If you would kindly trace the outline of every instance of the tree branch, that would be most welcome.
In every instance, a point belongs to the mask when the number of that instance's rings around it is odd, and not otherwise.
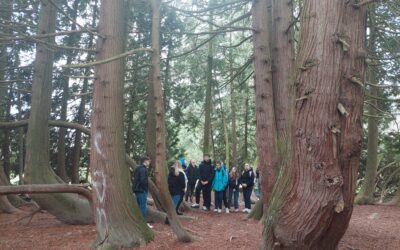
[[[138,49],[134,49],[126,52],[119,55],[113,56],[113,57],[98,61],[94,61],[89,63],[83,64],[78,64],[64,65],[61,67],[66,68],[79,68],[90,67],[94,66],[111,62],[125,57],[138,52],[147,51],[152,51],[152,49],[148,48],[140,48]]]
[[[75,193],[83,196],[87,198],[90,203],[92,203],[92,196],[91,191],[87,189],[88,185],[76,184],[34,184],[30,185],[8,186],[0,186],[0,195],[16,194],[20,194],[49,193]]]

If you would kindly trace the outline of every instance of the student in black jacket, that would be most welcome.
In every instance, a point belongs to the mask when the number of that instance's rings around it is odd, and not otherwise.
[[[187,186],[187,190],[185,196],[185,200],[186,202],[190,199],[191,204],[193,202],[192,197],[193,197],[196,183],[199,178],[198,168],[196,165],[194,160],[190,160],[190,164],[189,165],[185,170],[188,181]]]
[[[170,194],[171,194],[172,200],[175,206],[177,214],[180,215],[179,211],[178,211],[180,203],[181,198],[185,192],[186,184],[184,173],[180,171],[180,168],[179,168],[176,163],[174,166],[170,168],[170,171],[168,177],[168,186]]]
[[[242,174],[240,181],[241,185],[243,189],[243,193],[245,204],[245,209],[242,211],[245,213],[250,213],[251,209],[251,196],[254,184],[254,180],[255,176],[253,171],[249,164],[246,163],[244,167],[245,168]]]
[[[238,200],[239,194],[240,176],[239,172],[236,167],[232,167],[230,174],[229,172],[228,189],[228,209],[231,209],[232,199],[232,195],[233,197],[235,212],[238,212],[239,210],[239,205]]]
[[[141,161],[141,165],[137,166],[134,172],[133,177],[133,183],[132,187],[134,194],[135,192],[136,199],[142,214],[146,222],[147,216],[147,206],[148,184],[148,168],[150,165],[150,158],[146,157],[142,157],[140,161]]]
[[[198,208],[200,207],[199,202],[200,204],[200,193],[202,190],[203,194],[203,210],[210,210],[211,202],[211,189],[212,183],[214,176],[214,171],[215,167],[213,166],[209,155],[205,154],[201,163],[199,167],[199,181],[197,186],[195,196],[196,194],[196,203],[191,206],[194,208]]]

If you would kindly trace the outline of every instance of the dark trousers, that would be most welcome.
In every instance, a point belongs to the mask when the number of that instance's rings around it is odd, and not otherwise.
[[[224,190],[220,192],[222,192],[222,200],[225,208],[229,208],[227,196],[227,192],[228,186],[226,186]],[[217,198],[217,194],[215,191],[215,195],[214,199],[216,202]],[[216,203],[215,206],[216,208]]]
[[[230,210],[232,202],[232,197],[233,195],[234,207],[236,209],[240,208],[239,207],[238,200],[239,195],[239,191],[235,189],[236,190],[234,190],[230,188],[229,187],[228,203],[228,207]]]
[[[245,205],[245,208],[250,209],[251,209],[251,196],[253,188],[254,187],[247,187],[243,189],[243,193]]]
[[[194,195],[195,183],[193,184],[188,183],[187,190],[185,196],[185,201],[189,201],[188,200],[189,197],[191,202],[192,202],[192,196]]]
[[[224,191],[215,191],[215,208],[218,209],[222,209],[222,205],[223,195]]]
[[[195,193],[196,197],[196,203],[199,204],[200,202],[200,196],[201,190],[203,193],[203,206],[204,206],[208,209],[210,209],[211,203],[211,183],[205,184],[207,185],[201,185],[203,184],[199,183]]]
[[[176,206],[176,211],[178,215],[179,213],[178,214],[179,208],[180,206],[183,201],[184,195],[186,193],[182,192],[180,195],[180,196],[179,200]]]

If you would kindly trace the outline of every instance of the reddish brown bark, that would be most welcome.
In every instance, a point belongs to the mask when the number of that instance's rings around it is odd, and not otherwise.
[[[161,191],[159,195],[160,201],[165,209],[171,226],[177,236],[179,241],[186,242],[190,242],[194,239],[182,226],[176,212],[170,195],[168,189],[166,174],[166,145],[165,138],[166,134],[165,129],[165,116],[163,100],[163,94],[161,82],[160,57],[160,8],[161,0],[151,0],[152,16],[152,65],[150,75],[151,80],[150,84],[153,84],[154,98],[152,103],[154,108],[156,133],[155,136],[156,140],[155,141],[156,148],[155,155],[155,171],[156,185]]]
[[[93,246],[97,248],[118,248],[145,245],[153,236],[151,231],[147,226],[141,215],[137,204],[133,199],[133,194],[130,187],[130,177],[126,163],[126,157],[124,147],[123,120],[123,100],[124,58],[105,63],[95,66],[95,74],[91,138],[91,149],[90,166],[93,185],[93,195],[94,213],[97,231],[97,238]],[[99,30],[100,35],[97,42],[98,53],[95,60],[100,61],[124,53],[126,33],[125,26],[125,0],[119,0],[113,1],[101,0]]]
[[[275,180],[276,173],[275,170],[277,163],[277,134],[275,120],[272,79],[272,73],[271,68],[272,66],[270,48],[270,38],[269,31],[267,26],[268,22],[268,0],[254,0],[252,8],[253,21],[254,67],[254,71],[256,114],[256,137],[258,164],[262,181],[262,197],[264,204],[268,204]]]
[[[268,211],[268,219],[265,224],[261,249],[335,249],[340,239],[346,230],[352,211],[355,185],[361,145],[361,116],[363,97],[363,91],[361,87],[350,80],[353,76],[363,82],[364,70],[364,58],[362,52],[365,36],[365,8],[353,8],[352,2],[307,0],[302,8],[300,48],[298,63],[296,101],[292,145],[292,155],[290,164],[286,164],[277,181]]]

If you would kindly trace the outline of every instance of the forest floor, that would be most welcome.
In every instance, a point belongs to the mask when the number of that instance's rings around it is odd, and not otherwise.
[[[154,224],[155,239],[146,247],[139,249],[206,249],[210,250],[231,249],[258,249],[262,229],[262,225],[252,220],[247,221],[243,220],[243,213],[219,214],[212,212],[205,213],[194,213],[186,214],[198,218],[191,221],[183,221],[184,226],[195,232],[201,239],[191,244],[179,243],[168,225]],[[24,215],[22,214],[0,214],[0,249],[4,250],[15,249],[90,249],[91,243],[96,237],[95,225],[80,226],[67,225],[57,220],[51,215],[45,212],[36,214],[28,225],[26,220],[16,223],[11,223]],[[348,229],[340,244],[340,250],[373,249],[385,250],[400,249],[400,207],[377,206],[356,206]],[[23,210],[28,211],[30,207],[24,207]]]

